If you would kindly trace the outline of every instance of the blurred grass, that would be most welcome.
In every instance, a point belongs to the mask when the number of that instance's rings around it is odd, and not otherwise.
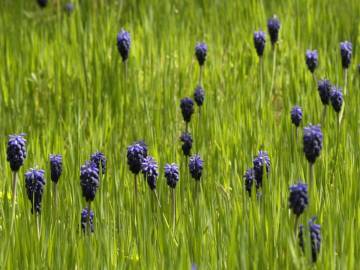
[[[300,221],[305,225],[312,215],[317,215],[322,228],[323,241],[317,269],[355,269],[357,256],[360,252],[359,172],[359,99],[360,77],[355,65],[360,62],[357,50],[360,39],[360,6],[356,0],[340,1],[213,1],[77,1],[73,14],[57,13],[52,4],[40,11],[35,1],[17,1],[3,0],[0,16],[0,90],[1,139],[0,150],[0,192],[0,260],[2,269],[89,269],[134,268],[189,269],[193,262],[201,269],[302,269],[311,267],[307,259],[301,256],[293,232],[294,219],[287,207],[288,186],[299,178],[308,181],[308,165],[302,152],[301,137],[295,142],[289,114],[292,105],[299,104],[304,110],[303,124],[319,122],[322,108],[313,80],[305,65],[304,55],[307,48],[318,49],[320,60],[317,77],[326,77],[339,86],[343,84],[338,42],[345,40],[353,41],[353,54],[344,119],[341,128],[339,157],[335,168],[336,134],[336,115],[330,108],[324,128],[324,148],[315,166],[316,189],[310,189],[310,205]],[[195,42],[203,40],[210,46],[203,80],[207,96],[200,120],[195,113],[190,128],[195,138],[196,150],[204,158],[205,166],[201,196],[194,201],[195,182],[189,176],[178,138],[184,128],[179,107],[180,98],[192,95],[197,82],[198,66],[193,55]],[[136,139],[144,139],[150,147],[150,152],[160,163],[160,176],[157,189],[163,208],[159,210],[145,183],[141,181],[141,202],[138,208],[138,234],[133,229],[133,177],[126,166],[126,146]],[[25,194],[23,174],[30,167],[38,166],[48,170],[49,153],[61,153],[64,157],[64,170],[58,189],[60,199],[57,213],[52,206],[51,183],[48,172],[43,202],[41,241],[37,241],[35,220],[30,214],[30,204]],[[95,150],[103,151],[108,159],[108,170],[92,206],[95,212],[95,234],[89,238],[83,236],[79,231],[80,211],[85,205],[79,185],[79,168]],[[270,94],[272,59],[269,42],[265,50],[265,66],[263,115],[260,123],[256,107],[260,85],[258,78],[258,60],[253,45],[253,31],[266,28],[266,19],[276,13],[282,22],[277,59],[277,73],[274,92]],[[27,132],[28,157],[19,174],[19,193],[15,234],[10,236],[11,205],[5,194],[11,190],[11,173],[6,158],[7,134]],[[272,163],[271,177],[265,183],[263,201],[250,200],[244,190],[242,175],[262,145],[269,153]],[[170,193],[163,176],[163,167],[167,161],[181,164],[181,179],[177,191],[178,223],[172,235]],[[124,71],[116,46],[116,35],[122,26],[131,33],[132,45],[128,67],[128,81],[124,82]]]

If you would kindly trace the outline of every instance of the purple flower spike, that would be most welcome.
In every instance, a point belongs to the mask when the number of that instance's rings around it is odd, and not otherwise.
[[[318,54],[317,50],[312,50],[314,51],[308,50],[306,52],[306,64],[311,73],[315,73],[314,72],[318,65]]]
[[[206,44],[202,42],[198,43],[197,43],[195,47],[195,55],[197,59],[200,66],[202,66],[205,62],[207,54],[207,52],[208,48]]]
[[[291,120],[293,124],[297,127],[299,127],[300,124],[302,119],[302,111],[300,107],[298,106],[294,106],[291,111]]]
[[[319,156],[321,152],[322,148],[323,136],[321,129],[319,125],[312,125],[310,124],[304,128],[303,141],[303,149],[305,156],[310,164],[314,164],[316,160]]]
[[[167,179],[167,183],[170,188],[175,188],[177,183],[179,180],[179,170],[178,166],[174,163],[170,164],[166,164],[165,167],[165,178]]]
[[[105,155],[101,152],[97,151],[97,152],[91,155],[90,157],[90,161],[96,164],[97,167],[100,172],[100,167],[101,165],[102,173],[103,174],[107,173],[106,172],[106,159]]]
[[[117,38],[117,44],[118,50],[122,58],[122,61],[125,62],[128,58],[130,50],[131,44],[131,38],[129,32],[125,31],[126,30],[122,30],[118,33]]]
[[[292,209],[293,213],[297,216],[299,216],[303,213],[306,208],[308,204],[308,189],[307,185],[299,182],[298,184],[292,185],[290,186],[289,191],[290,189],[289,204],[289,208]]]
[[[267,24],[268,28],[268,30],[270,37],[272,45],[276,45],[275,44],[278,40],[278,36],[280,28],[280,22],[278,18],[274,15],[273,17],[269,19]]]
[[[191,174],[192,178],[193,178],[197,181],[200,181],[200,179],[202,175],[203,165],[203,161],[199,155],[197,154],[193,156],[192,156],[189,161],[189,170]]]
[[[148,156],[143,160],[142,165],[142,172],[146,179],[149,187],[150,187],[151,190],[155,190],[156,188],[156,183],[158,175],[158,165],[156,161],[150,156]]]
[[[256,50],[257,53],[260,58],[263,54],[265,47],[265,42],[266,42],[265,38],[265,34],[264,32],[260,30],[261,31],[254,32],[254,43]]]
[[[262,187],[262,183],[264,171],[264,166],[266,169],[267,176],[269,173],[271,164],[270,159],[267,152],[265,151],[260,150],[258,153],[258,156],[255,157],[253,161],[254,175],[256,183],[256,188],[258,189]]]
[[[347,69],[349,66],[351,62],[352,52],[352,43],[347,41],[345,41],[340,43],[340,52],[342,61],[342,65],[344,69]]]
[[[55,183],[57,183],[62,173],[62,156],[60,155],[50,155],[50,162],[51,176],[51,180]]]
[[[25,159],[27,155],[26,148],[26,141],[24,138],[25,134],[21,134],[17,135],[9,135],[9,138],[7,146],[7,160],[10,164],[10,167],[13,172],[17,172],[23,164]]]
[[[141,171],[142,164],[143,160],[147,155],[147,145],[142,141],[138,141],[127,147],[127,163],[131,172],[136,175]]]
[[[254,180],[254,175],[255,173],[253,168],[248,168],[250,169],[247,169],[243,177],[245,180],[245,188],[249,195],[250,198],[251,196],[251,192]]]
[[[331,84],[329,80],[324,79],[318,81],[318,90],[321,101],[324,106],[328,105],[330,101],[331,88],[332,88]]]
[[[205,92],[203,88],[200,85],[196,87],[194,93],[194,99],[197,105],[200,107],[203,105],[204,100],[205,96]]]
[[[317,261],[318,255],[320,251],[321,243],[321,229],[320,225],[314,223],[316,219],[316,217],[313,217],[309,222],[310,239],[311,243],[311,246],[312,260],[314,264]]]
[[[181,99],[180,104],[180,106],[182,113],[183,118],[186,123],[189,123],[191,119],[191,117],[194,112],[194,103],[192,99],[188,97],[184,97],[186,98]]]
[[[90,222],[90,231],[93,232],[94,232],[94,226],[93,222],[94,218],[94,213],[91,209],[90,212],[90,217],[89,215],[88,208],[83,208],[81,214],[81,228],[84,234],[85,233],[86,233],[87,226],[88,226]],[[88,221],[89,218],[89,223]]]
[[[333,87],[332,89],[330,98],[332,106],[335,111],[335,112],[339,113],[341,110],[343,103],[343,95],[340,88]]]
[[[93,201],[95,197],[97,189],[99,185],[99,171],[96,164],[92,162],[86,162],[82,167],[81,165],[80,174],[80,183],[82,190],[82,194],[88,203],[89,202]]]
[[[31,202],[32,206],[31,209],[31,213],[37,213],[37,214],[41,212],[41,203],[44,189],[45,181],[44,174],[44,170],[30,169],[25,174],[25,185],[28,197]]]

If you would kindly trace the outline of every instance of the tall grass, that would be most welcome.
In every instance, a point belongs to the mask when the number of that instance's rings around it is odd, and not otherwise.
[[[302,151],[301,138],[295,143],[290,117],[291,106],[298,103],[304,110],[303,124],[320,123],[322,106],[314,81],[305,64],[304,56],[306,48],[316,48],[319,52],[318,78],[325,76],[338,85],[343,85],[339,41],[347,40],[353,41],[353,60],[348,72],[346,106],[339,135],[338,161],[335,169],[337,133],[337,114],[329,109],[323,129],[324,147],[315,167],[315,188],[309,188],[310,199],[309,207],[299,221],[305,225],[312,215],[317,215],[323,237],[321,251],[316,269],[354,269],[360,249],[359,151],[359,127],[360,77],[354,64],[360,62],[357,50],[360,39],[360,6],[357,0],[341,1],[289,0],[281,1],[76,1],[73,14],[58,13],[50,4],[44,11],[37,8],[36,1],[4,0],[0,12],[0,128],[1,132],[0,155],[0,260],[2,269],[86,269],[133,268],[188,269],[193,262],[201,269],[300,269],[310,267],[309,260],[302,256],[293,235],[293,219],[288,206],[288,186],[301,178],[308,182],[308,165]],[[204,160],[204,174],[202,178],[200,195],[195,200],[196,182],[190,178],[178,139],[184,127],[178,102],[181,97],[191,95],[197,83],[199,71],[194,55],[195,43],[203,40],[208,44],[209,50],[202,81],[207,93],[200,121],[194,116],[189,127],[194,136],[196,148]],[[148,143],[150,153],[161,163],[157,191],[163,208],[158,209],[151,193],[142,178],[138,179],[137,227],[133,227],[133,176],[126,166],[126,146],[141,137]],[[104,151],[108,160],[108,171],[91,206],[94,212],[95,233],[90,237],[83,236],[80,227],[80,213],[86,202],[82,199],[79,181],[80,166],[96,150]],[[253,32],[259,28],[266,29],[266,20],[275,13],[282,22],[277,52],[276,80],[271,92],[272,56],[269,38],[265,49],[262,121],[258,121],[256,102],[259,94],[258,61],[252,39]],[[28,157],[19,173],[17,207],[13,234],[10,236],[11,216],[11,172],[6,159],[6,134],[27,132]],[[242,175],[261,146],[268,152],[272,161],[271,177],[265,181],[262,202],[247,198]],[[47,170],[41,222],[41,239],[37,238],[35,219],[31,215],[23,177],[25,170],[36,165]],[[171,194],[161,170],[166,162],[175,162],[181,165],[180,183],[177,187],[177,225],[173,235]],[[49,153],[63,153],[64,171],[57,188],[59,198],[56,213],[53,203],[48,160]],[[116,35],[122,26],[131,33],[132,41],[126,82],[122,63],[116,47]]]

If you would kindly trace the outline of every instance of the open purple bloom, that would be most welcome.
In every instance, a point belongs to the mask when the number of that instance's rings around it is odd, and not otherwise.
[[[193,142],[192,137],[190,133],[185,132],[180,136],[180,140],[181,140],[183,144],[182,147],[183,152],[185,156],[190,156],[191,153],[192,143]]]
[[[254,180],[254,169],[252,168],[248,168],[250,169],[247,169],[243,177],[245,180],[245,188],[249,195],[250,196],[251,196],[251,192]]]
[[[51,180],[55,183],[57,183],[61,175],[62,171],[62,156],[60,155],[50,155],[50,162],[51,176]]]
[[[265,46],[265,42],[266,42],[265,38],[265,34],[264,32],[260,30],[261,31],[254,32],[254,46],[255,44],[256,51],[259,57],[261,57],[263,54]]]
[[[142,141],[138,141],[127,147],[127,163],[131,172],[136,175],[141,171],[142,164],[143,160],[147,155],[147,145]]]
[[[337,88],[334,86],[331,91],[331,95],[330,98],[332,106],[335,111],[335,112],[339,113],[341,110],[341,109],[343,102],[343,96],[340,88]]]
[[[278,38],[278,36],[280,28],[280,23],[279,19],[275,16],[273,16],[273,17],[269,19],[267,24],[268,30],[270,37],[272,45],[273,45],[277,42]]]
[[[316,217],[314,217],[310,219],[309,223],[310,239],[311,243],[311,247],[312,261],[315,263],[317,261],[318,255],[320,251],[321,243],[321,229],[320,225],[314,223],[316,219]]]
[[[256,183],[256,187],[258,190],[261,186],[262,188],[262,183],[264,172],[264,166],[266,169],[266,173],[269,174],[271,164],[270,159],[267,152],[265,151],[260,150],[258,153],[258,155],[254,158],[253,163],[254,175]]]
[[[291,120],[293,124],[297,127],[299,126],[302,119],[302,111],[300,107],[298,106],[294,106],[291,111]]]
[[[345,41],[340,43],[340,52],[342,61],[342,65],[344,69],[347,69],[349,66],[351,61],[352,53],[352,43],[347,41]]]
[[[91,155],[90,157],[90,161],[96,164],[97,167],[100,172],[100,167],[101,165],[101,170],[102,174],[105,174],[106,172],[106,159],[105,155],[101,152],[97,151],[97,152]]]
[[[325,79],[318,81],[318,90],[321,101],[323,105],[328,105],[330,101],[331,87],[332,87],[330,81]]]
[[[19,135],[9,135],[9,138],[7,146],[7,160],[10,164],[10,167],[13,172],[17,172],[23,164],[25,159],[27,155],[26,148],[26,141],[24,137],[24,133]]]
[[[122,30],[118,33],[117,38],[117,44],[118,50],[122,58],[123,63],[124,62],[128,59],[131,43],[131,38],[129,32],[125,31],[126,30]]]
[[[195,47],[195,55],[197,59],[200,66],[202,66],[205,62],[207,54],[207,52],[208,48],[206,44],[202,42],[198,43],[197,43]]]
[[[317,158],[320,154],[322,149],[323,135],[321,129],[319,125],[312,125],[310,124],[304,128],[303,139],[303,149],[305,156],[309,162],[309,163],[314,164]]]
[[[170,164],[166,164],[165,167],[165,178],[167,179],[167,183],[169,187],[174,188],[175,188],[177,183],[179,180],[179,170],[178,166],[174,163]]]
[[[196,103],[199,107],[201,107],[204,101],[205,96],[205,92],[203,88],[199,85],[195,88],[194,95],[194,99]]]
[[[318,65],[318,54],[317,50],[312,50],[314,51],[308,50],[306,52],[306,64],[311,73],[313,73],[317,67]]]
[[[180,104],[180,106],[182,113],[183,118],[186,123],[190,122],[192,114],[194,113],[194,103],[192,99],[188,97],[184,97],[186,98],[181,99]]]
[[[156,188],[156,183],[158,175],[158,165],[156,161],[151,156],[147,156],[147,157],[143,159],[142,166],[142,172],[146,179],[149,187],[150,187],[151,190],[155,190]]]
[[[81,214],[81,228],[84,233],[86,233],[86,230],[89,224],[90,224],[90,231],[93,232],[94,232],[94,226],[93,222],[94,218],[94,213],[91,209],[90,212],[90,216],[89,213],[88,208],[83,208]]]
[[[200,179],[202,175],[203,165],[203,161],[199,155],[197,154],[191,157],[189,161],[189,170],[191,174],[192,178],[193,178],[197,181],[200,181]]]
[[[296,216],[300,216],[304,211],[308,204],[308,189],[307,185],[299,182],[298,184],[292,185],[290,186],[289,191],[290,189],[289,203],[289,207],[293,212]]]
[[[86,162],[82,167],[81,165],[80,174],[80,183],[82,190],[82,194],[86,201],[90,202],[94,200],[98,186],[99,186],[99,171],[95,163],[91,162]]]
[[[33,212],[40,213],[41,211],[41,203],[44,189],[45,181],[44,174],[44,170],[30,169],[25,174],[25,185],[27,193],[27,195],[32,204],[31,213],[35,213]]]

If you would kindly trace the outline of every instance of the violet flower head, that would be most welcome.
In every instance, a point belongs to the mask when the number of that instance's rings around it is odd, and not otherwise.
[[[265,37],[265,33],[263,31],[259,30],[260,31],[254,32],[254,43],[256,51],[259,57],[261,57],[263,54],[265,46],[266,41]]]
[[[325,79],[318,81],[318,90],[321,101],[324,106],[328,105],[330,101],[331,87],[332,87],[330,81]]]
[[[205,62],[207,54],[208,49],[207,45],[203,42],[199,42],[201,43],[197,43],[195,47],[195,55],[197,59],[200,66],[202,66]]]
[[[42,8],[45,8],[47,5],[48,4],[48,0],[37,0],[38,5]]]
[[[44,189],[45,181],[44,174],[44,170],[33,169],[29,169],[25,174],[25,185],[27,193],[28,198],[31,202],[32,206],[31,209],[31,213],[35,213],[39,214],[41,211],[41,203]]]
[[[180,137],[181,142],[183,143],[182,146],[182,150],[185,156],[190,156],[191,153],[192,143],[193,142],[191,134],[187,132],[184,132]]]
[[[180,104],[180,106],[182,113],[183,118],[186,123],[189,123],[191,119],[191,117],[194,112],[194,103],[192,99],[188,97],[184,97],[186,98],[181,99]]]
[[[315,73],[314,72],[318,65],[318,54],[317,50],[312,50],[314,51],[308,50],[307,50],[305,55],[306,60],[306,64],[311,73]]]
[[[299,227],[298,237],[299,245],[303,253],[305,253],[304,237],[304,228],[302,224],[300,224]]]
[[[101,170],[102,174],[105,174],[106,172],[106,160],[107,162],[105,155],[101,152],[97,151],[97,152],[91,155],[90,157],[90,161],[96,164],[97,167],[100,172],[100,167],[101,165]]]
[[[340,51],[342,63],[342,67],[345,69],[347,69],[349,66],[351,62],[352,52],[352,43],[347,41],[345,41],[340,43]]]
[[[99,185],[99,171],[96,164],[92,162],[86,162],[82,167],[81,165],[80,174],[80,183],[82,190],[82,194],[88,203],[89,202],[93,201],[95,198],[96,192]]]
[[[83,208],[81,214],[81,228],[84,234],[85,232],[86,234],[86,230],[90,222],[90,230],[93,234],[94,230],[94,226],[93,222],[94,218],[94,213],[91,209],[90,211],[90,215],[89,217],[89,212],[88,208]]]
[[[55,184],[57,183],[62,173],[62,155],[53,155],[53,154],[49,156],[50,161],[51,179]]]
[[[323,137],[322,131],[319,125],[312,125],[310,124],[304,128],[303,137],[303,150],[306,158],[310,164],[314,164],[316,160],[319,156],[321,152],[322,149]]]
[[[131,38],[129,32],[125,31],[126,30],[122,30],[118,33],[117,38],[117,44],[118,50],[122,58],[123,63],[124,62],[128,59],[131,45]]]
[[[197,105],[200,107],[202,106],[205,98],[205,92],[203,88],[199,85],[195,88],[194,95],[194,99]]]
[[[135,142],[127,148],[127,163],[131,172],[136,175],[141,171],[142,164],[143,160],[147,155],[147,145],[142,141],[137,141],[139,142]]]
[[[300,124],[302,119],[302,109],[298,106],[297,105],[293,107],[291,111],[291,120],[293,124],[297,127],[299,127]]]
[[[18,135],[9,135],[9,139],[7,145],[7,160],[10,164],[10,167],[13,172],[17,172],[23,164],[25,159],[27,155],[26,148],[26,142],[25,137],[24,139],[25,134],[20,134]]]
[[[166,164],[165,167],[165,178],[167,179],[167,183],[169,187],[174,188],[175,188],[177,183],[179,180],[179,170],[178,166],[174,163],[170,164]]]
[[[151,156],[147,156],[147,157],[143,159],[142,166],[142,172],[146,179],[149,187],[150,187],[151,190],[155,190],[156,188],[156,183],[158,175],[158,165],[156,161]]]
[[[341,89],[334,86],[331,91],[330,99],[331,101],[332,106],[335,111],[335,112],[339,113],[341,110],[343,103],[343,95]]]
[[[307,184],[302,183],[298,183],[290,186],[289,191],[290,189],[289,204],[289,208],[292,209],[293,213],[297,216],[299,216],[303,213],[306,208],[308,204],[308,188]]]
[[[247,169],[243,177],[245,181],[245,188],[249,195],[250,198],[251,196],[251,192],[254,180],[254,169],[252,168],[248,168],[250,169]]]
[[[321,243],[321,229],[320,225],[314,223],[316,219],[316,217],[312,217],[314,218],[311,218],[308,224],[309,224],[310,238],[311,244],[311,248],[312,260],[314,264],[316,262],[320,251]]]
[[[203,161],[200,156],[201,155],[196,154],[191,157],[190,156],[189,165],[189,170],[192,177],[193,178],[197,181],[200,181],[200,179],[202,175],[203,165]]]
[[[275,44],[278,40],[278,36],[280,28],[280,22],[278,18],[274,15],[273,17],[269,19],[267,24],[268,30],[270,37],[272,45],[276,45]]]
[[[73,12],[74,8],[74,4],[70,2],[69,2],[65,4],[64,8],[67,13],[70,14]]]
[[[267,152],[265,151],[260,150],[258,153],[258,156],[255,157],[253,161],[254,175],[256,183],[256,187],[258,190],[261,186],[262,188],[262,183],[264,172],[264,167],[265,167],[267,175],[270,173],[270,168],[271,164],[270,159]]]

